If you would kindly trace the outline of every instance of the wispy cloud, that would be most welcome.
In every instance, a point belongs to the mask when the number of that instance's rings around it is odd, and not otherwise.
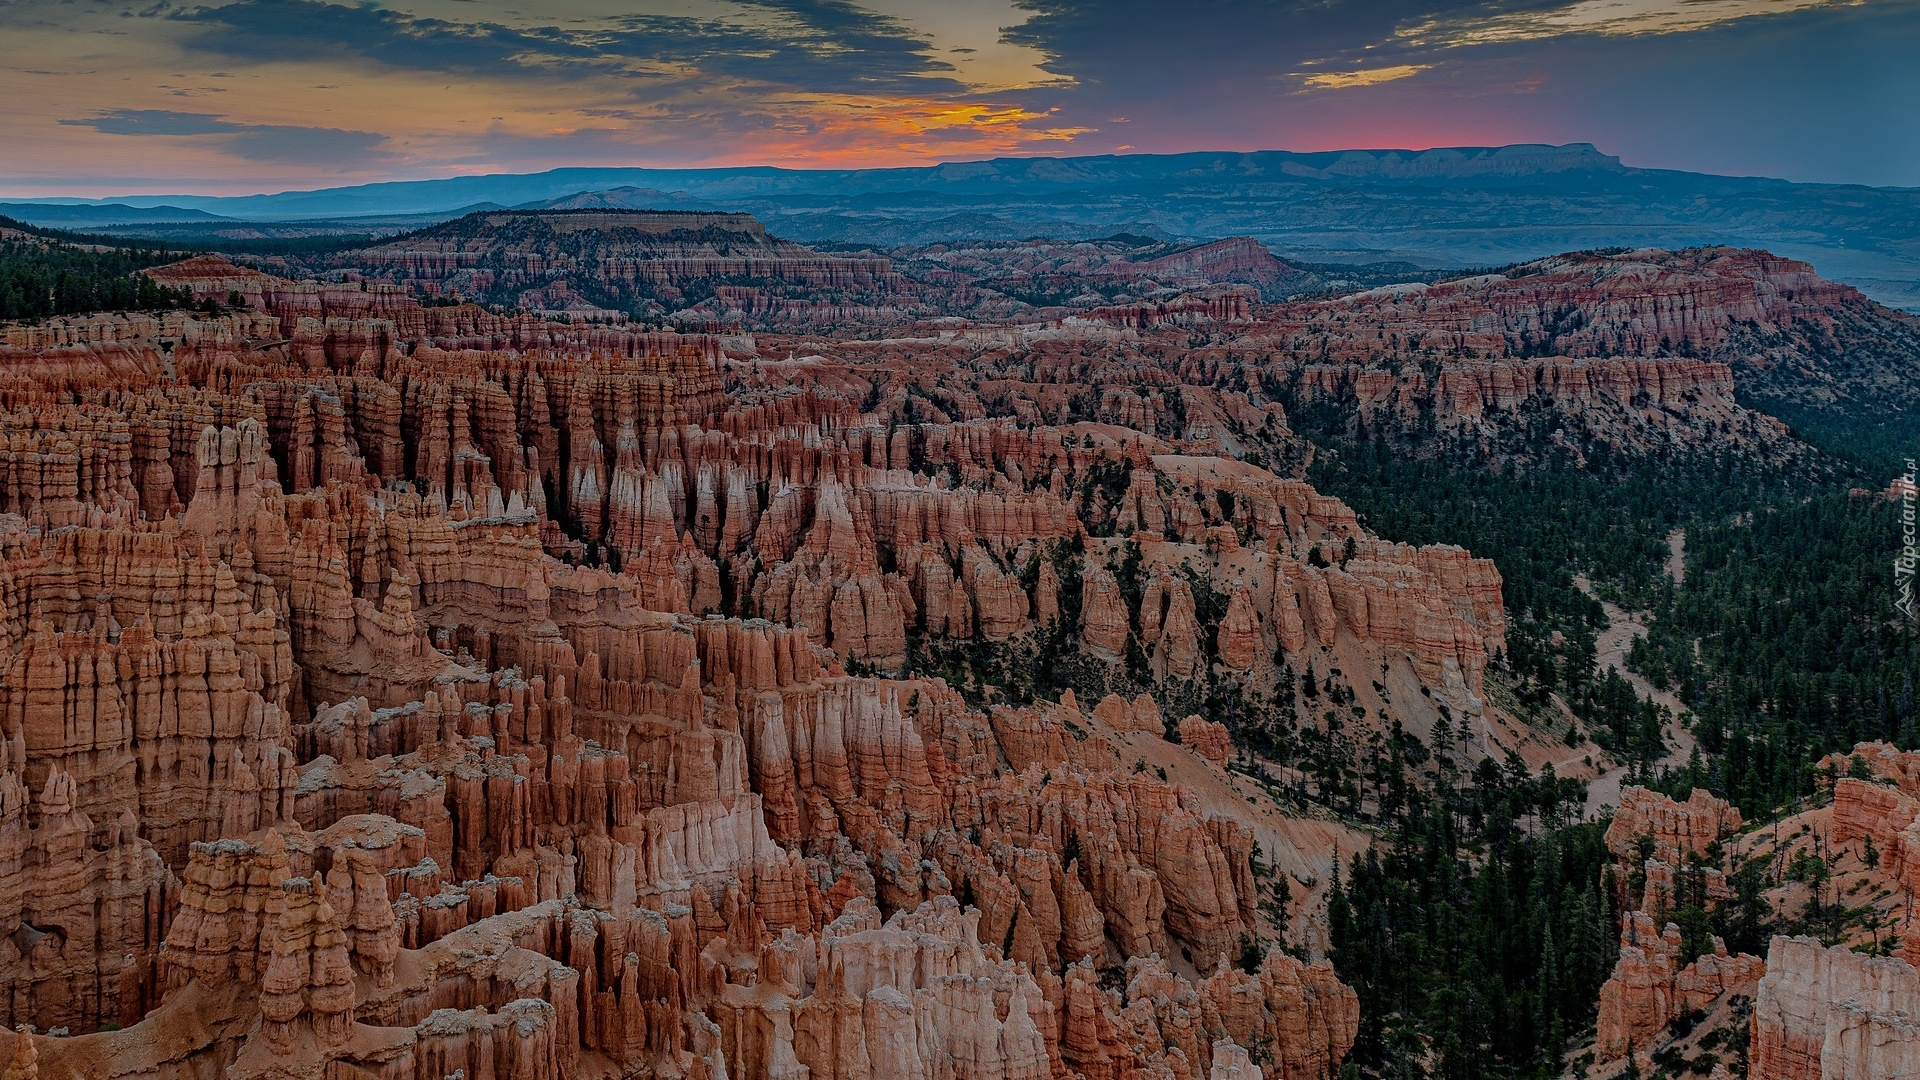
[[[1344,89],[1375,85],[1404,79],[1431,69],[1431,64],[1402,64],[1376,68],[1345,71],[1294,73],[1307,88],[1314,89]]]
[[[114,109],[83,119],[60,119],[59,125],[89,128],[108,135],[206,138],[233,156],[252,161],[305,165],[358,165],[393,156],[380,148],[385,137],[371,132],[307,126],[235,123],[215,114],[143,109]]]
[[[1445,48],[1541,40],[1571,35],[1633,36],[1696,32],[1744,19],[1785,14],[1826,7],[1857,6],[1863,0],[1579,0],[1565,5],[1485,15],[1429,18],[1399,28],[1393,37],[1400,46]]]
[[[1913,178],[1915,55],[1920,55],[1920,0],[1191,0],[1171,7],[1165,0],[570,0],[562,6],[464,0],[0,0],[1,171],[50,183],[129,170],[251,190],[345,177],[373,179],[585,165],[894,165],[1028,153],[1447,145],[1592,140],[1634,162],[1829,178]]]

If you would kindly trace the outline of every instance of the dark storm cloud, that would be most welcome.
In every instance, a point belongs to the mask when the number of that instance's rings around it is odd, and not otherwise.
[[[596,54],[553,30],[527,32],[487,22],[461,23],[369,7],[351,7],[314,0],[244,0],[231,4],[157,12],[171,19],[201,25],[204,29],[189,42],[200,50],[252,60],[268,57],[310,59],[351,54],[398,67],[439,71],[480,72],[508,71],[538,62],[550,64],[591,60]]]
[[[1731,23],[1710,31],[1640,39],[1564,40],[1505,50],[1508,68],[1539,73],[1539,88],[1519,106],[1620,154],[1632,163],[1711,172],[1906,186],[1920,185],[1920,64],[1920,6],[1867,3]]]
[[[1292,113],[1309,106],[1298,100],[1310,74],[1388,68],[1410,62],[1405,50],[1393,44],[1398,27],[1460,11],[1487,11],[1485,3],[1406,0],[1356,0],[1302,3],[1249,0],[1192,0],[1175,8],[1150,0],[1019,0],[1028,20],[1004,32],[1005,40],[1043,52],[1046,70],[1062,76],[1067,85],[1036,90],[1032,103],[1057,108],[1066,121],[1099,126],[1117,137],[1109,118],[1127,116],[1126,140],[1147,150],[1156,134],[1184,130],[1195,140],[1187,149],[1256,129],[1267,137],[1263,145],[1294,145]]]
[[[1152,0],[1019,0],[1018,7],[1030,14],[1025,24],[1006,30],[1005,40],[1035,48],[1048,56],[1048,71],[1138,97],[1166,92],[1184,97],[1198,92],[1194,79],[1207,86],[1261,79],[1295,70],[1304,62],[1356,58],[1378,53],[1377,62],[1391,62],[1392,47],[1382,48],[1400,26],[1465,11],[1487,12],[1555,7],[1553,0],[1524,0],[1497,4],[1411,0],[1334,0],[1310,3],[1268,2],[1261,0],[1191,0],[1174,7]]]
[[[393,156],[379,149],[384,137],[370,132],[307,126],[232,123],[215,114],[139,109],[116,109],[84,119],[64,119],[57,122],[62,126],[87,127],[105,134],[139,136],[214,136],[225,151],[246,160],[301,165],[365,164]]]
[[[1635,164],[1816,179],[1913,184],[1920,171],[1920,9],[1912,0],[1821,3],[1817,0],[1678,0],[1610,5],[1570,0],[1470,3],[1366,2],[1262,3],[1251,0],[1194,0],[1173,10],[1150,0],[1019,0],[1030,19],[1004,36],[1045,53],[1047,68],[1072,84],[1035,91],[1031,102],[1058,107],[1061,120],[1101,127],[1101,137],[1147,149],[1442,145],[1476,142],[1591,141]]]
[[[307,58],[315,51],[360,57],[400,68],[511,77],[576,78],[584,74],[671,78],[721,77],[816,92],[945,94],[960,91],[949,64],[926,55],[930,46],[897,21],[840,0],[744,0],[743,6],[761,9],[773,17],[764,25],[680,16],[636,14],[584,26],[516,27],[493,21],[458,22],[369,7],[351,7],[314,0],[241,0],[228,4],[171,11],[169,17],[206,26],[191,42],[196,48],[246,58],[274,55]]]

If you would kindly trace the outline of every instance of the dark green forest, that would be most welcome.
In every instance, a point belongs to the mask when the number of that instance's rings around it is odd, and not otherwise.
[[[192,306],[191,295],[156,284],[137,271],[180,259],[182,254],[161,249],[122,248],[97,249],[46,239],[0,239],[0,318],[29,320],[99,311],[160,310]],[[0,227],[22,228],[8,219],[0,219]]]
[[[1774,475],[1734,459],[1675,460],[1626,457],[1579,467],[1559,457],[1534,465],[1488,466],[1476,460],[1412,459],[1385,438],[1360,442],[1325,438],[1308,478],[1316,487],[1345,499],[1373,532],[1414,543],[1452,543],[1494,560],[1502,575],[1508,617],[1508,650],[1495,669],[1510,682],[1522,707],[1543,715],[1556,693],[1581,721],[1581,733],[1618,757],[1644,768],[1664,755],[1658,714],[1636,698],[1622,680],[1594,670],[1594,640],[1606,622],[1599,596],[1632,610],[1654,609],[1671,591],[1664,570],[1671,530],[1735,516],[1755,506],[1790,505],[1826,481],[1812,478],[1824,474]],[[1588,578],[1592,594],[1577,587],[1576,574]]]
[[[1629,659],[1658,686],[1671,686],[1698,717],[1694,729],[1710,765],[1707,784],[1751,816],[1764,815],[1809,791],[1813,765],[1823,755],[1879,738],[1909,749],[1920,744],[1915,718],[1913,673],[1920,664],[1911,620],[1893,608],[1897,594],[1892,562],[1902,540],[1901,504],[1878,495],[1840,491],[1689,528],[1689,570],[1685,587],[1660,591],[1648,637]]]
[[[1531,818],[1562,819],[1567,791],[1549,777],[1536,779],[1488,760],[1463,787],[1444,783],[1409,806],[1383,841],[1352,861],[1328,904],[1331,953],[1336,970],[1361,998],[1361,1027],[1350,1065],[1386,1076],[1464,1078],[1557,1073],[1568,1036],[1592,1022],[1600,985],[1609,976],[1618,950],[1612,903],[1602,872],[1610,858],[1602,842],[1603,823],[1567,825],[1541,833],[1520,827]]]
[[[1806,469],[1771,471],[1732,457],[1590,459],[1581,467],[1552,455],[1522,468],[1457,457],[1417,458],[1385,439],[1354,438],[1348,425],[1303,426],[1318,452],[1309,480],[1352,505],[1372,531],[1416,543],[1454,542],[1495,560],[1504,578],[1509,650],[1493,667],[1525,706],[1540,707],[1556,694],[1580,720],[1569,741],[1587,737],[1629,763],[1633,778],[1681,797],[1698,784],[1735,803],[1749,820],[1767,820],[1814,792],[1818,759],[1867,738],[1920,747],[1913,676],[1920,663],[1911,620],[1897,611],[1893,561],[1902,542],[1901,504],[1883,491],[1916,441],[1902,426],[1823,413],[1794,427],[1821,451]],[[1593,1024],[1598,990],[1617,952],[1599,823],[1563,825],[1544,809],[1538,780],[1487,761],[1472,775],[1413,796],[1387,822],[1387,839],[1350,865],[1330,908],[1334,964],[1362,998],[1362,1033],[1352,1064],[1369,1075],[1461,1078],[1558,1075],[1568,1041]],[[1649,635],[1629,655],[1630,666],[1686,703],[1702,754],[1681,767],[1662,771],[1661,716],[1616,675],[1593,671],[1595,632],[1606,624],[1597,596],[1648,614]],[[1702,950],[1716,932],[1734,949],[1761,952],[1775,925],[1753,868],[1734,868],[1735,900],[1710,907],[1698,898],[1673,912],[1691,949]],[[1666,576],[1667,534],[1686,529],[1685,583]],[[1586,575],[1595,596],[1576,587],[1575,574]]]
[[[1671,687],[1696,715],[1711,787],[1752,815],[1812,791],[1812,763],[1825,753],[1876,737],[1915,746],[1913,673],[1920,664],[1910,621],[1897,613],[1893,561],[1901,542],[1900,505],[1860,466],[1777,474],[1729,460],[1623,460],[1581,469],[1558,459],[1532,467],[1466,466],[1441,460],[1409,460],[1384,442],[1328,441],[1310,476],[1316,487],[1345,499],[1373,531],[1417,543],[1449,542],[1494,559],[1504,578],[1509,650],[1501,666],[1524,703],[1539,704],[1555,692],[1580,716],[1587,736],[1631,761],[1649,763],[1665,753],[1626,688],[1593,671],[1593,633],[1606,623],[1598,602],[1575,586],[1574,574],[1586,574],[1598,595],[1650,614],[1650,637],[1629,659],[1656,686]],[[1666,576],[1667,534],[1686,528],[1686,579],[1678,588]]]

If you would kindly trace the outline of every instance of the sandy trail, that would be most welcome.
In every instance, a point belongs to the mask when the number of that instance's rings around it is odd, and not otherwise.
[[[1685,765],[1696,745],[1693,734],[1680,726],[1679,719],[1687,710],[1683,703],[1670,692],[1656,689],[1644,677],[1628,669],[1626,657],[1635,639],[1647,636],[1646,626],[1638,614],[1628,612],[1609,602],[1601,601],[1608,625],[1596,639],[1595,671],[1602,676],[1610,668],[1617,670],[1643,700],[1649,700],[1667,708],[1670,718],[1664,732],[1669,751],[1656,765],[1669,767]],[[1601,812],[1603,807],[1618,805],[1622,780],[1627,770],[1624,765],[1617,765],[1589,783],[1586,816],[1591,817]],[[1684,537],[1679,529],[1669,539],[1683,574]],[[1583,576],[1575,576],[1576,586],[1593,596],[1590,582]]]

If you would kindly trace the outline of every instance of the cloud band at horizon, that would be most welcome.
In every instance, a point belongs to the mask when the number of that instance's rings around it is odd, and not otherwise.
[[[1173,8],[1147,0],[642,0],[640,4],[576,0],[529,15],[498,0],[400,0],[359,6],[320,0],[175,1],[83,8],[47,0],[0,4],[0,89],[15,106],[0,117],[0,197],[115,194],[160,188],[216,194],[579,165],[873,167],[1023,155],[1591,142],[1635,165],[1818,181],[1920,186],[1920,41],[1920,0],[1394,0],[1313,4],[1203,0]]]

